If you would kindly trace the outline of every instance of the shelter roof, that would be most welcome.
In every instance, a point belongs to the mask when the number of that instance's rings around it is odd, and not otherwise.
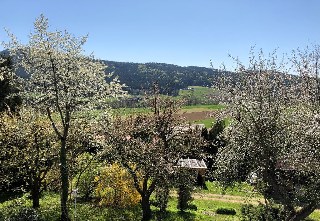
[[[187,158],[189,159],[180,159],[177,164],[177,166],[188,168],[197,169],[207,169],[207,167],[204,161],[204,160],[191,159]]]

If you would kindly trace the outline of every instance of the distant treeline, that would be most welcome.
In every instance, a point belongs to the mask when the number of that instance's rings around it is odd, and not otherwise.
[[[214,80],[220,73],[216,70],[209,68],[192,66],[184,67],[179,66],[171,64],[161,63],[144,63],[146,64],[126,62],[103,61],[108,65],[107,72],[108,73],[114,72],[114,76],[119,76],[119,80],[127,85],[127,89],[130,94],[135,95],[142,94],[144,89],[149,89],[153,82],[158,83],[159,87],[163,89],[162,93],[167,93],[167,90],[169,90],[170,95],[178,95],[178,90],[181,89],[186,88],[189,86],[211,86]]]
[[[211,86],[214,79],[218,77],[220,74],[219,70],[209,68],[193,66],[184,67],[176,65],[163,63],[146,63],[120,62],[108,61],[102,60],[107,65],[106,74],[114,72],[114,76],[119,76],[120,83],[125,83],[127,86],[126,90],[133,95],[143,94],[144,90],[149,89],[154,82],[158,83],[159,87],[163,89],[162,93],[167,93],[169,89],[170,95],[178,95],[178,90],[192,86]],[[28,78],[28,76],[22,68],[17,69],[17,75],[23,78]],[[7,50],[0,52],[0,54],[4,53],[8,55],[9,54]]]

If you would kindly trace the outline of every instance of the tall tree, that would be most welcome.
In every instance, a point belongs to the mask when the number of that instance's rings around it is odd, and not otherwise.
[[[98,60],[94,59],[93,53],[89,56],[84,56],[82,46],[87,41],[88,36],[77,38],[66,31],[61,31],[49,32],[48,19],[41,14],[34,23],[35,30],[29,35],[29,44],[21,44],[12,34],[8,32],[11,42],[3,45],[10,50],[10,54],[17,59],[17,65],[23,67],[31,76],[26,87],[27,91],[33,93],[28,93],[28,103],[35,107],[43,108],[51,122],[53,128],[60,141],[60,166],[62,186],[61,205],[61,220],[69,220],[66,204],[67,200],[69,187],[66,143],[68,139],[70,127],[74,126],[72,123],[77,116],[74,112],[82,110],[89,110],[96,106],[102,107],[107,97],[116,96],[123,94],[121,86],[116,78],[108,84],[105,82],[106,75],[104,71],[106,66]]]
[[[174,174],[178,160],[186,156],[191,152],[200,154],[200,148],[203,143],[200,130],[193,129],[188,125],[181,123],[177,117],[177,113],[181,107],[181,103],[172,99],[168,96],[164,96],[160,95],[155,84],[153,95],[146,97],[150,112],[146,113],[138,113],[123,116],[119,115],[113,120],[111,129],[106,129],[104,135],[107,146],[105,152],[109,160],[119,162],[123,167],[127,169],[133,178],[135,187],[141,196],[141,204],[143,211],[143,220],[149,220],[151,216],[150,204],[149,200],[151,195],[159,185],[163,188],[163,183],[169,182],[170,175]]]
[[[316,117],[319,110],[314,102],[319,94],[319,86],[316,67],[314,68],[314,60],[304,55],[289,58],[300,65],[301,71],[300,76],[293,76],[287,69],[288,63],[278,62],[275,52],[266,58],[261,50],[257,55],[252,51],[249,66],[243,65],[239,60],[235,59],[237,66],[237,79],[229,77],[222,78],[217,86],[224,91],[228,105],[228,113],[232,118],[230,125],[224,134],[227,140],[227,145],[219,150],[217,162],[218,166],[218,176],[220,180],[228,183],[236,180],[240,180],[253,172],[259,175],[257,190],[265,196],[267,205],[270,198],[277,199],[283,207],[286,220],[301,220],[308,216],[317,206],[320,198],[319,147],[318,143],[320,127]],[[313,62],[312,66],[305,65]]]

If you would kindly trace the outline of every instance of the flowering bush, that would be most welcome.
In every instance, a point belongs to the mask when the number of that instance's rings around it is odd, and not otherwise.
[[[135,205],[139,203],[141,198],[139,193],[135,189],[133,180],[131,176],[125,169],[121,167],[116,163],[108,166],[102,170],[101,175],[95,178],[95,181],[98,183],[95,191],[99,198],[100,199],[99,204],[102,205],[109,205],[117,207],[123,207]]]

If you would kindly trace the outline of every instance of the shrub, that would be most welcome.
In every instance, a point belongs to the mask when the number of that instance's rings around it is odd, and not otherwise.
[[[174,177],[173,174],[169,175],[168,174],[164,175],[163,173],[163,175],[160,180],[159,180],[156,188],[154,192],[154,197],[150,203],[154,206],[159,208],[161,213],[165,213],[169,199],[170,188],[174,187],[173,186]]]
[[[135,189],[133,180],[129,173],[125,169],[121,167],[116,163],[112,164],[114,165],[110,165],[102,170],[101,175],[95,178],[95,180],[97,183],[96,193],[99,199],[100,199],[99,204],[102,205],[109,205],[117,207],[123,207],[135,205],[139,204],[141,198],[139,193]]]
[[[189,203],[193,200],[192,195],[193,190],[194,192],[195,176],[195,171],[190,170],[182,168],[180,169],[178,176],[178,203],[177,208],[182,211],[183,211],[190,208]]]
[[[47,191],[51,191],[57,193],[60,191],[61,187],[61,179],[60,181],[61,176],[58,163],[56,163],[48,172],[45,179],[45,188]]]
[[[79,161],[82,163],[78,163],[78,167],[80,168],[78,173],[75,177],[75,183],[80,195],[84,197],[82,198],[86,201],[90,200],[94,196],[96,185],[97,187],[97,182],[95,182],[95,178],[99,175],[99,169],[100,167],[98,163],[90,154],[86,153],[78,157],[77,161]]]
[[[198,209],[196,205],[192,204],[188,204],[188,209],[191,210],[197,211],[197,209]]]
[[[237,214],[236,213],[235,209],[231,208],[218,208],[216,211],[217,214],[233,215]]]
[[[1,220],[10,221],[27,221],[25,220],[32,221],[44,221],[44,220],[38,212],[34,209],[35,208],[22,206],[16,212],[15,210],[11,211],[7,214],[7,216],[2,215],[2,218],[0,214],[0,216]]]
[[[87,201],[91,199],[94,195],[96,184],[95,179],[97,175],[97,172],[94,170],[87,170],[81,174],[80,179],[78,174],[76,177],[77,180],[79,177],[78,188],[79,194],[81,194],[82,195],[84,200]]]
[[[170,190],[168,187],[164,186],[165,187],[160,187],[155,190],[155,199],[153,200],[151,204],[159,208],[160,210],[160,212],[165,212],[166,210],[169,198],[168,199]]]
[[[270,202],[270,205],[267,206],[260,203],[259,204],[258,206],[253,206],[252,204],[248,204],[242,205],[241,210],[241,220],[244,221],[268,221],[266,220],[280,221],[285,220],[285,214],[282,207],[278,205],[273,202]]]

